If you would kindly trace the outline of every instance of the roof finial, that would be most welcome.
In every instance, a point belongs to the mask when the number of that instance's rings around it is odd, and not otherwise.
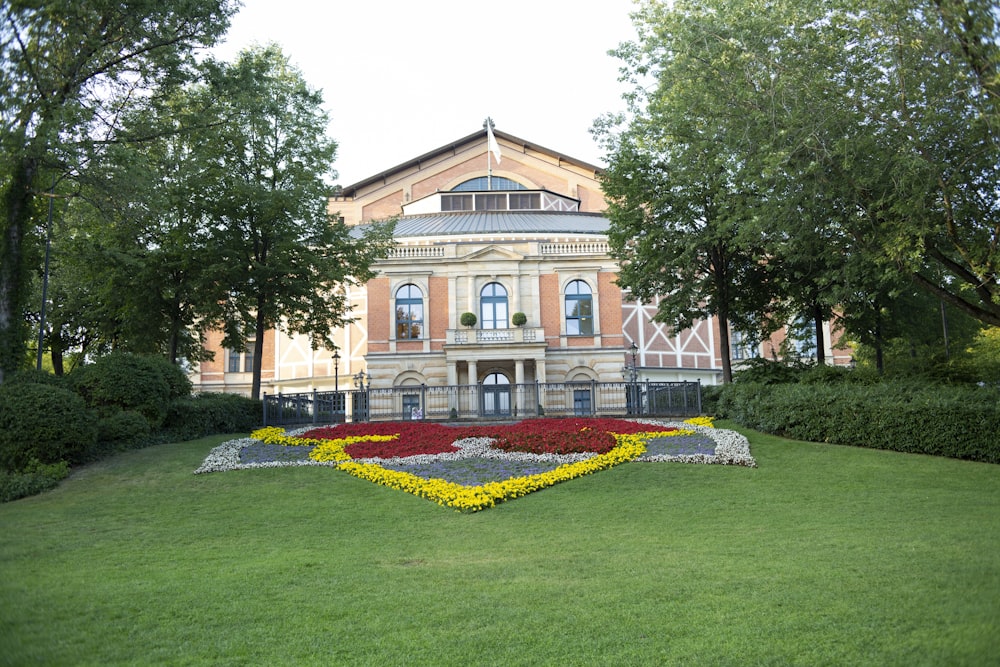
[[[488,117],[484,120],[483,124],[483,128],[487,130],[487,126],[490,130],[495,129],[495,124],[492,118]]]

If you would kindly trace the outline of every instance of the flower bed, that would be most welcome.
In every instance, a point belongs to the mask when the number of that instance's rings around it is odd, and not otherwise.
[[[249,468],[300,465],[328,465],[355,476],[417,495],[459,510],[477,511],[562,481],[603,470],[627,461],[662,461],[755,466],[746,438],[734,432],[712,428],[710,419],[700,418],[679,424],[648,420],[576,418],[527,420],[512,425],[481,427],[458,427],[422,422],[354,423],[290,432],[274,427],[257,430],[248,438],[226,442],[212,450],[196,473]]]

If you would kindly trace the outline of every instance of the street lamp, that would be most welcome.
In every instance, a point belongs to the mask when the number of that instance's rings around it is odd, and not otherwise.
[[[353,379],[355,387],[362,391],[367,391],[368,387],[370,387],[371,379],[370,373],[367,375],[368,385],[367,388],[365,384],[366,376],[364,370],[361,370],[359,373],[353,376]]]
[[[369,416],[368,411],[368,389],[370,388],[371,378],[370,373],[367,375],[368,385],[365,385],[366,375],[363,369],[353,376],[354,385],[358,390],[354,395],[353,399],[354,411],[353,421],[368,421]]]
[[[340,359],[339,350],[335,349],[333,356],[335,373],[334,406],[333,405],[334,420],[339,421],[339,415],[346,412],[341,401],[341,394],[339,388],[339,363]]]
[[[631,365],[624,366],[622,370],[623,378],[627,384],[627,414],[634,414],[638,412],[639,403],[638,378],[637,355],[639,349],[634,340],[628,350],[631,355]]]

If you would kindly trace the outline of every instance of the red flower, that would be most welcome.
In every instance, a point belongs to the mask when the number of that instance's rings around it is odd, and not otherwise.
[[[619,419],[593,418],[548,418],[527,420],[504,426],[458,427],[435,423],[417,422],[392,422],[352,423],[314,429],[305,433],[302,437],[320,439],[336,439],[362,435],[398,435],[397,439],[385,442],[358,442],[345,447],[345,451],[354,458],[409,456],[420,454],[437,454],[457,451],[453,441],[471,437],[486,437],[494,439],[497,448],[507,451],[560,454],[592,452],[603,454],[611,450],[616,444],[613,434],[626,434],[654,431],[670,431],[676,429],[642,424]]]

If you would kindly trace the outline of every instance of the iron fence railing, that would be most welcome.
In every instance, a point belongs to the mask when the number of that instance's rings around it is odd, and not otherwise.
[[[409,386],[285,394],[263,395],[264,425],[288,425],[353,421],[434,420],[489,420],[504,421],[547,416],[580,416],[689,417],[701,414],[701,382],[595,382],[535,383],[511,385],[491,385]]]

